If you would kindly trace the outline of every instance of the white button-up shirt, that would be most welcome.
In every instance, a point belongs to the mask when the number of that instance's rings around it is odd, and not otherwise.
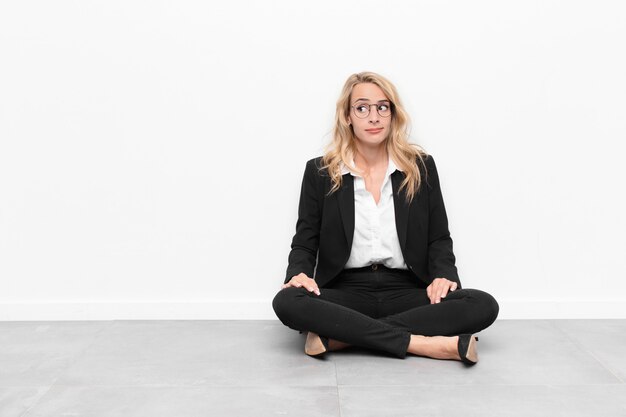
[[[366,189],[364,179],[356,173],[349,171],[347,167],[342,164],[342,175],[349,173],[354,177],[355,223],[355,227],[350,256],[344,268],[357,268],[366,266],[376,263],[380,263],[390,268],[407,269],[400,247],[396,226],[391,174],[399,169],[389,157],[387,170],[381,188],[380,200],[377,205],[372,194]]]

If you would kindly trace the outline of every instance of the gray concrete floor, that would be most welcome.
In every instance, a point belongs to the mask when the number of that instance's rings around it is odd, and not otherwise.
[[[402,359],[355,347],[327,354],[322,360],[303,354],[305,335],[284,326],[278,320],[262,321],[109,321],[79,322],[0,322],[0,417],[25,416],[147,416],[151,417],[220,416],[360,416],[499,416],[626,416],[626,320],[501,320],[479,334],[479,364],[467,368],[461,362],[436,360],[409,355]]]

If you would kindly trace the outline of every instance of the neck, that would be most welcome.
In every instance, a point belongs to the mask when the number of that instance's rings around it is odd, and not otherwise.
[[[358,168],[366,174],[373,168],[387,165],[388,161],[388,153],[384,142],[379,145],[373,146],[360,146],[357,142],[357,150],[354,159],[354,161]]]

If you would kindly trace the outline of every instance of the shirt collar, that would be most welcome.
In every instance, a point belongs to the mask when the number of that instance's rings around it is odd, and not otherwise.
[[[385,176],[387,177],[388,176],[397,170],[402,172],[402,169],[401,169],[396,165],[391,157],[389,157],[388,162],[388,166],[387,171]],[[357,175],[349,170],[348,167],[343,164],[343,162],[340,162],[341,175],[344,175],[349,173],[353,175],[353,176],[357,176]],[[354,160],[350,161],[354,167]]]

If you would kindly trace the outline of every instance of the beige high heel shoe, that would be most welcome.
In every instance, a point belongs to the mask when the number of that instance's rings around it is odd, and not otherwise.
[[[308,332],[305,344],[305,353],[310,356],[320,356],[329,350],[328,343],[328,338],[318,335],[312,332]]]
[[[475,365],[478,361],[478,356],[476,346],[476,342],[478,341],[478,337],[474,336],[471,334],[463,334],[459,336],[457,348],[458,348],[458,352],[462,362],[469,365]]]

